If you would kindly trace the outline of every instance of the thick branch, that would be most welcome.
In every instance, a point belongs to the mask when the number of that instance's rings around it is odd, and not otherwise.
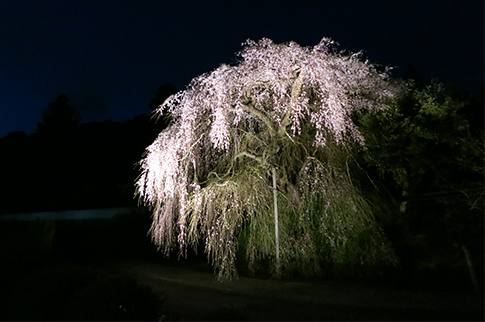
[[[239,153],[233,158],[236,159],[242,156],[245,156],[255,160],[261,163],[264,161],[260,158],[254,155],[244,151]]]
[[[300,72],[292,87],[290,103],[290,106],[281,123],[278,129],[278,134],[281,135],[286,131],[286,127],[291,123],[291,119],[290,118],[293,113],[294,107],[299,96],[301,92],[301,89],[305,76],[303,72]]]
[[[272,137],[276,134],[273,124],[270,118],[265,115],[262,111],[258,110],[251,105],[247,104],[249,105],[243,105],[243,110],[252,114],[256,116],[267,125],[268,128]]]

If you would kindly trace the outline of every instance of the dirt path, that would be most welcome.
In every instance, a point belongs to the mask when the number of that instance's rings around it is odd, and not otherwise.
[[[484,316],[483,298],[470,293],[454,293],[423,291],[398,290],[375,285],[354,282],[315,280],[277,280],[242,277],[237,281],[226,283],[218,283],[212,274],[189,267],[170,266],[146,262],[126,262],[116,264],[115,270],[135,277],[142,283],[148,285],[156,292],[166,298],[163,307],[166,314],[165,319],[198,320],[267,320],[280,321],[331,320],[483,320]]]

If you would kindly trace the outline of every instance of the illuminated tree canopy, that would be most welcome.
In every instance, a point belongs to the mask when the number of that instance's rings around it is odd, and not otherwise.
[[[180,255],[186,255],[187,246],[196,246],[201,242],[220,279],[229,279],[236,276],[235,260],[238,248],[243,251],[251,272],[255,270],[262,261],[275,259],[275,245],[278,264],[274,273],[297,271],[309,274],[316,274],[324,264],[340,265],[375,266],[395,264],[395,256],[376,220],[370,206],[353,184],[349,171],[350,156],[355,148],[365,145],[363,137],[352,120],[358,113],[385,108],[398,91],[386,72],[379,71],[374,65],[362,59],[362,55],[339,51],[332,40],[325,38],[315,47],[302,47],[295,43],[277,44],[268,39],[246,42],[236,65],[225,65],[193,79],[186,89],[168,98],[156,112],[171,114],[172,122],[147,149],[145,157],[141,162],[141,175],[137,183],[137,192],[142,200],[153,208],[153,222],[150,231],[154,243],[168,256],[177,247]],[[279,223],[275,227],[275,212],[279,214]]]

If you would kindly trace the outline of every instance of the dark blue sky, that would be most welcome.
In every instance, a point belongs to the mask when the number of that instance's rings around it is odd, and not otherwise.
[[[277,42],[295,41],[302,45],[316,45],[322,37],[330,37],[339,42],[341,47],[356,51],[363,49],[370,60],[386,65],[398,66],[397,74],[412,63],[424,77],[435,77],[444,82],[459,84],[471,91],[478,91],[484,76],[484,14],[483,1],[450,0],[382,1],[373,0],[361,1],[340,0],[336,1],[297,0],[291,1],[242,1],[220,0],[205,1],[121,0],[52,0],[48,1],[2,0],[0,6],[0,137],[12,131],[33,132],[45,109],[61,92],[67,94],[73,107],[79,110],[83,122],[109,119],[124,121],[138,114],[149,112],[147,106],[160,84],[171,83],[182,90],[193,77],[216,68],[219,64],[232,62],[242,43],[249,38],[256,40],[266,36]]]

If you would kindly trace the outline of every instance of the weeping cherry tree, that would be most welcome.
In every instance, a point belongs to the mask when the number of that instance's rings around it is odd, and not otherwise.
[[[272,269],[275,274],[297,271],[307,274],[315,274],[325,267],[372,267],[396,264],[396,258],[369,205],[353,182],[349,169],[350,156],[357,146],[364,147],[364,140],[352,119],[360,113],[386,108],[397,92],[386,71],[380,71],[359,54],[340,51],[332,40],[325,38],[315,47],[302,47],[295,43],[277,44],[268,39],[246,42],[236,65],[225,65],[193,79],[186,89],[168,98],[156,112],[171,115],[173,121],[148,148],[140,164],[141,174],[136,184],[140,200],[152,207],[153,220],[150,232],[153,241],[166,256],[177,250],[180,256],[187,256],[187,247],[196,247],[201,243],[220,280],[236,277],[236,251],[243,252],[249,268],[253,273],[263,262],[274,262]]]

